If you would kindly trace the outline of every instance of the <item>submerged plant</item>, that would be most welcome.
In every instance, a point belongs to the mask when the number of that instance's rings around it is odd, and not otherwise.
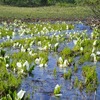
[[[79,83],[78,77],[75,77],[74,86],[77,87],[78,87]]]
[[[63,75],[64,79],[71,79],[72,74],[72,70],[70,68],[67,73],[66,71]]]
[[[54,76],[56,76],[57,72],[56,68],[54,68],[53,73]]]
[[[81,81],[79,81],[78,87],[80,91],[82,91],[84,87],[84,83]]]
[[[61,93],[61,86],[57,84],[54,89],[54,95],[56,96],[60,96],[63,95],[59,93]]]
[[[78,69],[77,65],[74,65],[74,72],[77,72],[78,70]]]

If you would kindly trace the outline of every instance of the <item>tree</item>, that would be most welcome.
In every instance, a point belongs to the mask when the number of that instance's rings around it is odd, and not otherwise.
[[[48,0],[41,0],[41,4],[43,5],[47,5],[48,4]]]
[[[95,18],[96,17],[100,18],[100,0],[84,0],[86,4],[87,5],[88,5],[95,14]]]

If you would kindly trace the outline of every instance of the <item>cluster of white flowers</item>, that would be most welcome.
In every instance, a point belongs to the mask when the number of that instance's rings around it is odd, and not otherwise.
[[[40,66],[38,67],[44,67],[42,66],[46,67],[47,67],[47,66],[46,62],[45,64],[42,63],[44,59],[40,57],[41,58],[36,58],[35,60],[35,64],[38,65]]]
[[[18,42],[17,42],[13,44],[13,48],[19,47],[19,49],[22,45]]]
[[[25,52],[26,50],[23,45],[22,47],[21,45],[21,52]]]
[[[70,64],[69,63],[67,59],[63,60],[62,57],[59,57],[58,62],[57,62],[59,67],[61,68],[66,67]]]
[[[93,60],[96,64],[97,60],[97,56],[99,56],[100,55],[100,51],[96,51],[96,47],[97,41],[96,39],[93,43],[93,47],[91,55],[92,58],[93,56]]]
[[[28,61],[23,62],[25,63],[19,62],[16,63],[16,64],[18,71],[18,73],[23,74],[24,72],[24,67],[28,72],[30,68],[30,65]],[[14,69],[15,71],[17,70],[15,69]]]

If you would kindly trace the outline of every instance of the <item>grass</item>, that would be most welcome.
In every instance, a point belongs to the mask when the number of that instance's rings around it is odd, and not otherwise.
[[[15,18],[19,19],[21,18],[23,19],[32,18],[30,19],[34,18],[32,19],[41,18],[39,19],[46,18],[48,19],[52,18],[50,19],[54,18],[69,19],[81,19],[79,18],[83,19],[91,16],[95,16],[94,15],[90,8],[88,7],[83,7],[79,6],[75,7],[76,6],[70,7],[64,7],[56,6],[40,7],[29,8],[27,7],[15,7],[4,5],[0,5],[0,18],[12,18],[10,19]]]

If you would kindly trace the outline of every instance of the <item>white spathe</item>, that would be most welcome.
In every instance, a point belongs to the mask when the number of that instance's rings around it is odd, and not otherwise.
[[[94,53],[96,49],[93,45],[92,53]]]
[[[21,52],[25,52],[25,50],[23,46],[21,48]]]
[[[93,53],[91,54],[92,58],[93,56],[94,62],[97,62],[96,55],[97,54]]]
[[[62,96],[62,94],[55,94],[56,97],[58,97]]]
[[[21,68],[22,66],[21,62],[17,62],[16,65],[18,68]]]
[[[62,64],[63,62],[63,60],[61,56],[60,58],[59,56],[58,63]]]
[[[29,65],[28,61],[24,61],[26,62],[23,64],[24,68],[25,66],[28,72],[29,70]]]
[[[18,98],[21,99],[22,99],[24,95],[26,92],[27,91],[23,91],[22,88],[17,94]]]
[[[99,57],[100,55],[100,51],[97,51],[96,53]]]
[[[35,61],[36,64],[40,64],[41,58],[36,58]]]
[[[43,67],[43,64],[40,64],[39,67]]]
[[[95,46],[97,42],[97,40],[96,40],[93,42],[93,46]]]
[[[65,66],[69,65],[69,63],[67,59],[65,59],[63,65],[63,67],[67,67]]]
[[[10,67],[9,66],[9,64],[6,64],[6,68]]]
[[[57,47],[59,44],[60,43],[57,43],[53,46]]]
[[[58,83],[55,87],[55,89],[61,88],[60,87],[60,85]]]
[[[81,47],[80,50],[83,51],[83,47]]]
[[[38,41],[38,45],[41,46],[41,41]]]
[[[74,45],[78,44],[77,43],[77,40],[73,40]]]

